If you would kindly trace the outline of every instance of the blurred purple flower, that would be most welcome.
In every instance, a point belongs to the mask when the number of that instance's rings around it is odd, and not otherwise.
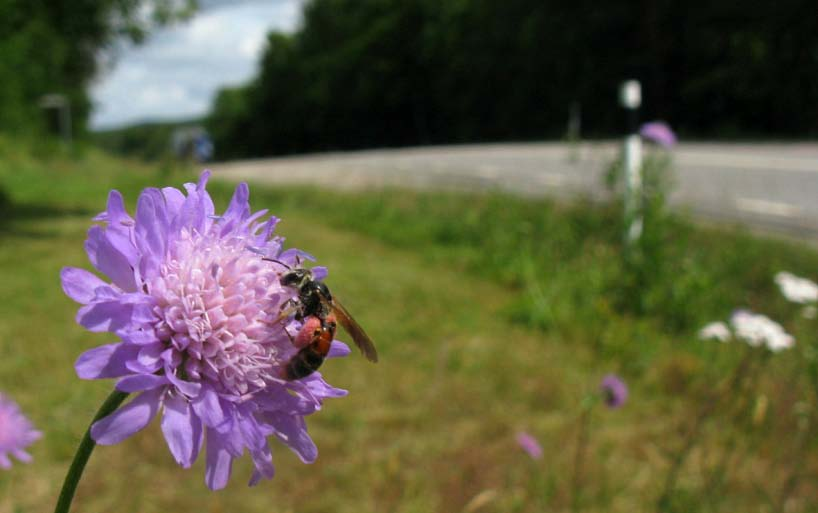
[[[317,449],[307,432],[304,417],[320,409],[325,398],[345,396],[346,391],[329,386],[317,372],[295,382],[280,379],[280,370],[295,350],[288,335],[300,329],[297,321],[275,322],[283,304],[295,296],[293,288],[280,286],[276,265],[261,259],[263,255],[291,265],[310,255],[292,249],[282,252],[283,238],[272,236],[278,220],[274,215],[263,221],[266,211],[250,212],[248,185],[239,184],[223,216],[214,215],[214,205],[205,187],[210,173],[205,171],[197,184],[185,184],[186,195],[176,188],[147,189],[139,196],[134,219],[125,211],[123,197],[115,190],[109,194],[107,209],[94,219],[102,224],[91,226],[85,247],[93,267],[110,279],[111,284],[80,268],[63,268],[61,276],[64,293],[84,306],[79,309],[76,322],[93,332],[112,332],[120,341],[92,349],[81,355],[74,366],[82,379],[118,378],[117,390],[137,394],[129,403],[92,425],[91,435],[99,445],[117,444],[141,430],[162,410],[161,428],[173,458],[188,469],[206,446],[205,483],[212,489],[221,489],[228,483],[233,460],[248,451],[256,468],[249,484],[274,476],[274,469],[267,437],[274,435],[308,464],[317,458]],[[343,343],[334,341],[329,356],[343,356],[350,351]],[[326,270],[315,268],[320,278]]]
[[[516,440],[519,446],[533,459],[538,460],[542,458],[543,454],[543,449],[537,440],[531,435],[525,432],[521,432],[516,435]]]
[[[13,456],[18,460],[25,463],[30,462],[32,458],[24,449],[42,436],[41,432],[35,430],[30,421],[24,416],[15,402],[0,394],[0,468],[7,469],[11,468],[12,463],[9,456]]]
[[[639,132],[640,136],[647,140],[655,143],[665,148],[671,148],[676,144],[677,139],[675,134],[667,123],[660,121],[653,121],[642,125]]]
[[[628,397],[628,389],[624,381],[614,374],[609,374],[604,377],[600,384],[600,390],[603,395],[603,399],[606,405],[610,408],[619,408],[625,403]]]

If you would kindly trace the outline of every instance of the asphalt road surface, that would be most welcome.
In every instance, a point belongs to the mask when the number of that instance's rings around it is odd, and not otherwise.
[[[529,143],[423,147],[391,150],[373,150],[215,163],[212,167],[218,178],[265,183],[308,183],[344,189],[375,189],[388,186],[477,191],[500,190],[522,195],[569,197],[581,195],[604,199],[603,174],[620,149],[616,142],[570,144],[558,143]],[[670,199],[673,206],[704,218],[745,224],[752,228],[783,233],[814,242],[818,237],[818,143],[768,144],[724,144],[692,143],[678,145],[672,152],[675,185]],[[645,151],[658,151],[647,146]]]

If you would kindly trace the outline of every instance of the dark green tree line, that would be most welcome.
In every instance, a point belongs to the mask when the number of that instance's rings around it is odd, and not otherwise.
[[[305,7],[303,27],[293,35],[270,34],[257,78],[246,86],[222,91],[217,97],[209,123],[220,157],[227,157],[366,147],[558,137],[563,134],[571,103],[581,104],[584,135],[607,136],[620,132],[624,120],[616,105],[617,86],[623,79],[636,78],[643,82],[644,118],[664,118],[684,134],[697,137],[772,136],[805,137],[818,133],[815,106],[818,102],[818,18],[812,3],[801,0],[726,2],[652,0],[600,2],[585,0],[312,0]]]

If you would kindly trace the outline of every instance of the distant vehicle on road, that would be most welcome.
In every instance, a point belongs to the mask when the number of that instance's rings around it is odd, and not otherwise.
[[[173,133],[171,141],[173,153],[178,159],[185,160],[189,159],[199,163],[209,162],[213,158],[214,152],[214,147],[212,139],[206,130],[200,126],[177,128]]]

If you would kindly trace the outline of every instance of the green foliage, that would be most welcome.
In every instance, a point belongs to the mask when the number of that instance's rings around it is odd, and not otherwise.
[[[111,153],[118,155],[138,158],[144,160],[165,160],[173,158],[173,153],[171,145],[172,137],[175,130],[200,124],[198,119],[178,122],[164,123],[149,123],[111,130],[94,132],[90,134],[90,139],[94,144]]]
[[[626,212],[622,229],[621,272],[611,293],[617,308],[621,311],[644,315],[655,315],[660,312],[674,312],[673,317],[663,316],[667,327],[678,330],[689,324],[684,305],[689,304],[705,293],[710,286],[705,276],[682,255],[677,262],[670,258],[669,252],[676,248],[686,248],[689,244],[690,227],[680,222],[669,213],[666,203],[673,181],[670,153],[657,149],[646,153],[640,170],[641,184],[634,211],[630,213]],[[607,188],[617,196],[621,204],[627,204],[623,159],[619,157],[610,166],[604,178]],[[641,223],[640,237],[629,241],[628,231],[635,222]],[[672,288],[656,286],[664,283],[674,283]]]
[[[44,94],[58,93],[66,96],[70,103],[76,133],[83,133],[91,106],[86,89],[97,71],[101,51],[108,49],[123,36],[135,42],[143,40],[147,31],[157,24],[167,23],[189,16],[195,7],[195,0],[0,0],[0,71],[0,132],[28,135],[52,131],[51,122],[39,106],[40,99]]]
[[[809,86],[818,46],[818,17],[802,15],[807,5],[802,1],[712,4],[700,0],[686,3],[652,2],[639,9],[625,2],[514,0],[500,2],[488,0],[312,0],[305,5],[303,26],[293,35],[271,34],[256,79],[244,87],[223,92],[214,105],[209,125],[222,158],[336,149],[470,141],[538,139],[563,135],[571,104],[581,105],[583,136],[618,134],[624,124],[615,102],[617,86],[625,77],[642,80],[645,117],[669,119],[680,132],[701,136],[796,135],[800,137],[818,134],[807,105],[818,104],[818,90]]]
[[[566,205],[546,200],[528,200],[498,194],[468,195],[392,190],[364,197],[327,191],[318,194],[312,189],[289,189],[264,196],[270,204],[314,213],[315,217],[338,227],[355,230],[397,246],[422,253],[435,262],[448,262],[482,278],[489,278],[520,292],[507,312],[510,317],[525,324],[565,335],[590,330],[596,333],[619,329],[622,312],[673,333],[694,334],[703,324],[726,316],[735,308],[745,306],[774,315],[783,314],[779,303],[767,299],[779,295],[771,278],[781,269],[808,275],[818,264],[817,255],[784,242],[761,240],[739,230],[695,227],[683,218],[665,213],[660,228],[646,227],[645,240],[650,242],[650,274],[626,266],[623,253],[621,205],[604,206],[585,203]],[[642,288],[636,296],[636,285],[629,280],[636,280]]]
[[[482,502],[485,511],[568,511],[578,405],[605,372],[617,371],[628,381],[632,398],[620,411],[595,410],[592,416],[582,493],[584,510],[617,513],[651,510],[662,489],[662,479],[688,422],[741,358],[736,344],[702,343],[666,330],[660,317],[621,315],[611,308],[605,288],[618,271],[621,211],[588,204],[570,206],[498,195],[429,194],[406,191],[347,194],[316,189],[268,188],[252,185],[252,204],[282,217],[278,230],[288,245],[310,250],[331,270],[328,282],[376,341],[382,360],[374,366],[357,356],[325,362],[322,372],[330,382],[351,391],[347,398],[329,402],[307,423],[321,456],[310,466],[272,439],[277,469],[275,480],[248,490],[252,466],[247,457],[236,462],[232,484],[215,495],[203,488],[204,461],[182,470],[169,454],[157,420],[121,445],[96,448],[79,490],[75,507],[86,512],[228,511],[269,512],[271,503],[282,510],[354,512],[387,511],[475,511]],[[159,170],[87,150],[71,153],[57,145],[49,150],[0,137],[0,186],[8,192],[11,213],[0,236],[0,362],[3,388],[47,435],[31,447],[35,461],[0,475],[9,511],[49,511],[74,449],[91,416],[113,385],[112,380],[79,381],[71,364],[86,349],[113,341],[110,334],[91,334],[74,323],[77,306],[60,291],[58,273],[63,265],[91,268],[82,246],[91,218],[103,208],[109,188],[121,190],[131,213],[141,187],[179,185],[194,175],[159,176]],[[768,359],[742,395],[731,393],[706,426],[667,504],[679,511],[754,511],[766,503],[771,511],[814,512],[818,495],[809,470],[818,465],[815,406],[815,320],[801,318],[773,287],[771,273],[783,269],[813,278],[818,256],[812,249],[683,224],[689,232],[687,245],[668,252],[673,262],[683,253],[714,283],[703,296],[683,307],[710,321],[727,315],[717,308],[747,305],[782,321],[798,340],[796,348]],[[515,433],[528,430],[541,441],[547,458],[534,462],[514,444]],[[211,187],[218,212],[227,206],[234,185],[213,180]],[[542,300],[533,307],[526,298],[540,294]]]

